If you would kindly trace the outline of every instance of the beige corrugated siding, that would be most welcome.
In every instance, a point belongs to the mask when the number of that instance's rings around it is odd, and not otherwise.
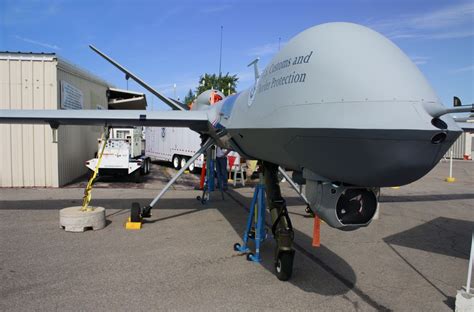
[[[49,125],[0,125],[0,187],[55,187],[62,186],[74,180],[87,172],[84,162],[93,157],[97,147],[97,139],[100,135],[101,127],[60,126],[58,133],[59,143],[52,143],[52,133]],[[59,60],[53,55],[46,55],[16,54],[0,54],[0,109],[60,109],[60,80],[65,81],[82,91],[83,97],[84,109],[96,109],[99,104],[103,109],[107,109],[107,100],[106,93],[108,86],[104,81],[66,62]]]
[[[463,132],[461,136],[458,138],[444,156],[449,158],[451,154],[450,154],[452,150],[453,152],[453,158],[456,159],[462,159],[466,156],[468,156],[472,157],[471,152],[471,133],[467,132]]]
[[[85,166],[85,161],[94,157],[94,153],[97,152],[97,140],[101,133],[101,127],[83,126],[60,126],[58,134],[59,142],[59,185],[61,186],[68,183],[89,171]],[[106,94],[108,87],[105,83],[67,64],[60,62],[58,66],[58,86],[61,80],[66,82],[81,90],[83,94],[84,109],[97,109],[98,104],[105,109],[107,108],[107,98]],[[58,98],[60,98],[60,88],[58,87]]]
[[[27,187],[36,186],[51,187],[58,186],[57,145],[51,142],[51,131],[49,126],[37,125],[0,125],[0,144],[2,152],[0,161],[1,171],[0,187]],[[57,108],[56,75],[56,62],[52,57],[24,58],[0,59],[0,108],[9,109],[53,109]]]

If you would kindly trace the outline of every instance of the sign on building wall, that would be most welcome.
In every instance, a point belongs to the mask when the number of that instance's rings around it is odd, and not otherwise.
[[[70,84],[65,81],[60,80],[62,81],[60,82],[61,88],[61,108],[64,109],[72,109],[79,110],[83,109],[83,94],[81,90]]]

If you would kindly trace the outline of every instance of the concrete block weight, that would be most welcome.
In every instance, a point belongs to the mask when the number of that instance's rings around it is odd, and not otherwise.
[[[105,212],[105,208],[101,207],[95,207],[93,211],[81,211],[82,206],[74,206],[72,207],[68,207],[60,210],[60,227],[69,232],[83,232],[88,229],[97,230],[103,229],[106,224]]]

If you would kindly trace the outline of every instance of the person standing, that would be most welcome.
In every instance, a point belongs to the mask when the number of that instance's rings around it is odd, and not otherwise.
[[[228,189],[228,182],[227,161],[227,155],[230,151],[231,150],[228,151],[217,146],[216,153],[216,167],[218,182],[218,187],[222,187],[223,191]]]

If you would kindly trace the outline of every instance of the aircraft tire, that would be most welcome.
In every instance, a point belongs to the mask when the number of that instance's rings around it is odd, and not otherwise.
[[[275,273],[278,279],[282,281],[288,281],[291,277],[293,268],[294,250],[289,250],[291,251],[281,251],[278,253],[277,258],[275,262]]]

